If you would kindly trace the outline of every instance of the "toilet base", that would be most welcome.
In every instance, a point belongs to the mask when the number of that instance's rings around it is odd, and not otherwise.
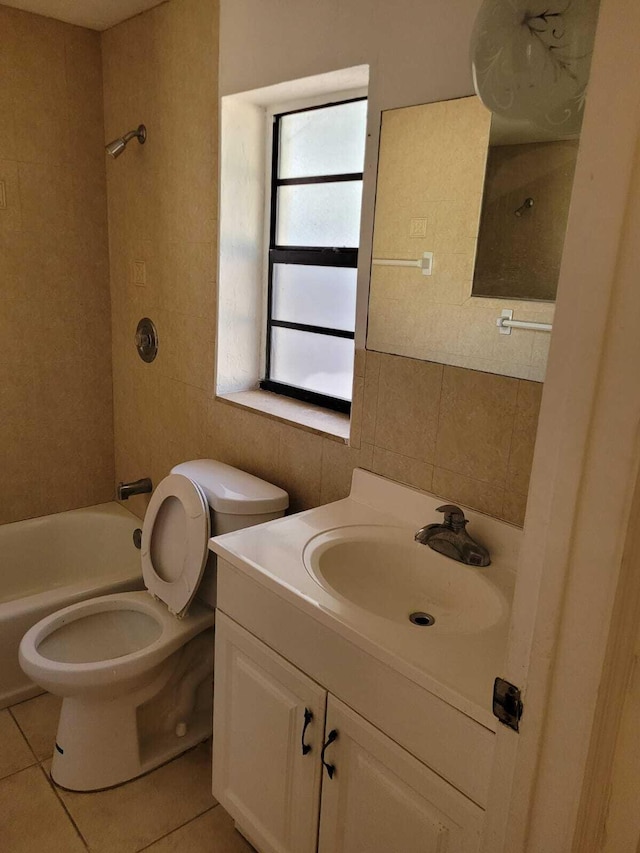
[[[61,754],[56,750],[51,769],[51,776],[56,785],[69,791],[87,792],[103,790],[116,787],[151,771],[211,737],[212,731],[211,721],[202,720],[191,728],[185,736],[167,742],[163,749],[159,749],[154,755],[143,762],[134,762],[122,759],[122,752],[114,762],[114,755],[110,756],[108,768],[104,763],[97,774],[81,762],[74,762],[71,754]]]
[[[150,682],[126,695],[106,700],[84,699],[76,696],[63,698],[51,771],[54,782],[63,788],[74,791],[94,791],[116,786],[146,773],[211,736],[212,728],[212,696],[213,646],[212,631],[208,630],[194,638],[182,649],[170,657]]]

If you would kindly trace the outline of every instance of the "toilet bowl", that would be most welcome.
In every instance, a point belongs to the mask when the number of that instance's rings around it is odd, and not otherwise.
[[[147,772],[209,736],[212,728],[213,636],[215,597],[215,558],[208,550],[209,536],[283,516],[289,499],[285,491],[214,460],[198,460],[177,466],[154,490],[143,524],[141,562],[146,591],[108,595],[73,604],[41,620],[26,633],[20,644],[19,659],[24,672],[43,688],[63,698],[52,766],[52,777],[61,787],[82,791],[111,787]]]

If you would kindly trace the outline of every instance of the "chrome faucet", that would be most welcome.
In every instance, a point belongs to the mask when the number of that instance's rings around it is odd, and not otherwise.
[[[134,495],[138,495],[142,494],[151,493],[153,489],[153,485],[150,478],[143,478],[136,481],[128,483],[119,483],[117,490],[117,499],[123,501]]]
[[[415,540],[422,544],[426,544],[435,551],[467,565],[482,567],[489,566],[491,562],[488,550],[477,542],[467,533],[466,528],[468,521],[460,508],[454,505],[444,505],[437,508],[438,512],[444,512],[444,522],[430,524],[423,527],[415,534]]]

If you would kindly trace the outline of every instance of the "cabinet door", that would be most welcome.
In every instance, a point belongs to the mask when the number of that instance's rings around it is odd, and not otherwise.
[[[217,610],[214,691],[213,762],[213,794],[232,816],[240,828],[262,853],[311,853],[316,850],[321,776],[320,754],[326,705],[326,691],[222,613]],[[311,748],[303,750],[303,734],[305,744]]]
[[[329,696],[326,726],[326,737],[334,730],[338,735],[325,752],[325,761],[334,767],[333,778],[323,771],[319,852],[325,853],[470,853],[478,850],[484,811],[333,696]]]

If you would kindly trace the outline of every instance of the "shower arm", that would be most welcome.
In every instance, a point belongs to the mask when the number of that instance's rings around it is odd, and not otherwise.
[[[122,138],[125,144],[135,137],[137,137],[141,143],[144,143],[146,136],[146,129],[144,125],[141,125],[136,129],[128,132],[124,134]]]

